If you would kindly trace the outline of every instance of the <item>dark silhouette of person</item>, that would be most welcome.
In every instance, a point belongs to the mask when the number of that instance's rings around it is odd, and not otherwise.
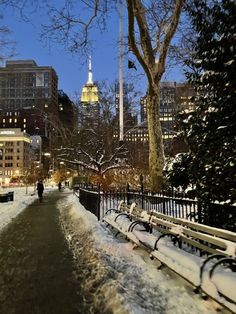
[[[44,186],[42,181],[40,179],[37,184],[37,190],[40,203],[41,201],[42,203],[43,196]]]
[[[62,186],[61,181],[60,183],[59,181],[58,186],[59,191],[60,191]]]

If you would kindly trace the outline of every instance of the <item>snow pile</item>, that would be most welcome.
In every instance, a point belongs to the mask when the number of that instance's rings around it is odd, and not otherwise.
[[[10,201],[6,203],[0,203],[0,230],[2,229],[28,205],[32,203],[37,197],[37,196],[38,195],[34,194],[34,189],[31,187],[28,188],[27,195],[26,192],[26,188],[24,187],[21,187],[17,188],[7,188],[3,190],[1,190],[1,194],[2,193],[14,192],[14,201]]]
[[[178,314],[187,313],[215,313],[218,305],[212,301],[202,302],[198,295],[192,294],[192,289],[177,276],[173,274],[169,275],[169,271],[157,271],[159,264],[156,259],[151,261],[148,253],[141,248],[134,249],[133,243],[125,241],[123,236],[114,237],[114,233],[106,227],[104,223],[98,222],[95,216],[86,210],[73,195],[67,198],[67,208],[65,203],[60,203],[59,206],[63,220],[64,229],[68,240],[74,253],[77,263],[86,263],[86,266],[91,266],[91,271],[84,284],[84,288],[87,292],[93,285],[93,298],[97,301],[103,299],[107,309],[114,313],[119,313],[119,306],[122,306],[122,313],[164,313]],[[118,219],[123,229],[127,218],[121,215]],[[69,219],[70,225],[65,221]],[[144,234],[143,232],[139,230],[140,234]],[[87,254],[87,260],[84,259]],[[98,279],[100,275],[102,278]]]
[[[132,223],[127,215],[123,215],[112,212],[104,217],[104,221],[113,227],[138,246],[144,246],[151,252],[151,256],[155,258],[159,261],[173,270],[195,286],[198,287],[201,285],[202,290],[220,303],[225,305],[231,310],[236,312],[236,293],[234,287],[236,280],[236,274],[226,268],[222,267],[223,265],[218,266],[216,274],[215,273],[210,281],[209,275],[209,271],[214,264],[215,260],[210,262],[205,265],[203,275],[203,279],[201,283],[200,269],[206,257],[200,257],[195,254],[189,248],[181,249],[174,245],[169,237],[161,237],[157,244],[156,241],[160,236],[162,234],[155,230],[152,234],[146,232],[145,233],[141,224],[136,225],[133,232],[129,226],[133,224]],[[232,256],[235,256],[235,244],[226,240],[224,240],[226,247],[226,252],[233,253]],[[171,229],[172,232],[177,235],[182,234],[183,230],[183,226],[177,226]],[[228,298],[234,301],[233,302],[229,302]]]

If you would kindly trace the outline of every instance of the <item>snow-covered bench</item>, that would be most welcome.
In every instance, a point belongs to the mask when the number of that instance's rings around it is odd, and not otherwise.
[[[132,242],[149,250],[151,258],[156,258],[161,264],[166,266],[188,281],[196,287],[196,291],[202,291],[230,309],[236,312],[236,292],[232,285],[236,283],[236,233],[199,224],[183,219],[173,217],[152,211],[148,212],[136,207],[134,203],[130,206],[123,203],[116,209],[112,209],[108,211],[103,219],[106,223],[114,228]]]

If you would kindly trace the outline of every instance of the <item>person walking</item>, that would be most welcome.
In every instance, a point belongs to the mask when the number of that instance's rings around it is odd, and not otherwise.
[[[37,188],[39,200],[39,202],[42,202],[43,198],[43,195],[44,187],[43,183],[40,179],[37,184]]]
[[[61,190],[62,185],[60,181],[58,184],[58,188],[60,192]]]

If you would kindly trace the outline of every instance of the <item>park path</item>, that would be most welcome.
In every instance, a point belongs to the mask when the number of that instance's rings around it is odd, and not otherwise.
[[[43,204],[36,201],[30,205],[7,226],[0,235],[0,314],[61,314],[84,313],[84,311],[79,303],[81,299],[79,291],[79,283],[75,281],[73,260],[72,255],[68,247],[61,229],[59,219],[59,212],[56,205],[57,201],[67,196],[69,192],[64,192],[54,191],[44,196]]]

